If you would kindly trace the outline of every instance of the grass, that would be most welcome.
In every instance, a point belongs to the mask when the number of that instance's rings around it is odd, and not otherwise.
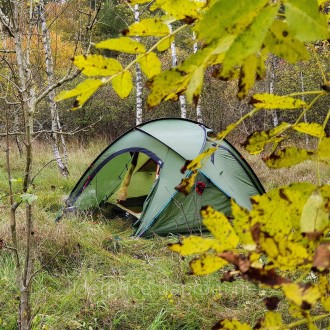
[[[34,232],[36,269],[40,270],[34,280],[32,301],[34,314],[33,329],[84,329],[88,330],[105,329],[187,329],[209,329],[221,318],[235,318],[254,325],[265,311],[263,300],[267,296],[279,293],[274,290],[260,289],[254,285],[240,280],[233,282],[220,282],[221,272],[201,277],[187,276],[189,258],[184,259],[168,250],[166,245],[175,238],[138,239],[131,236],[132,231],[126,220],[117,218],[109,221],[100,216],[84,215],[70,215],[57,224],[54,221],[56,213],[63,203],[63,199],[71,190],[88,165],[107,144],[102,142],[85,146],[70,145],[70,176],[67,180],[60,175],[53,161],[36,176],[34,193],[39,197],[34,210],[35,226]],[[11,254],[3,248],[0,252],[0,283],[2,290],[0,297],[0,329],[8,330],[17,328],[18,291],[15,282],[15,270]],[[260,160],[248,157],[248,161],[252,164],[267,189],[293,181],[307,179],[312,182],[317,180],[312,163],[303,163],[288,174],[285,169],[273,174],[261,164]],[[35,149],[34,173],[38,173],[43,166],[53,158],[47,146],[39,143]],[[0,237],[9,243],[8,212],[5,196],[4,203],[0,209]],[[13,149],[12,159],[14,183],[17,192],[20,184],[23,162]],[[7,192],[5,164],[0,163],[0,194]],[[18,231],[21,235],[25,230],[21,220],[24,211],[20,210]],[[329,177],[329,169],[321,167],[321,174]],[[281,308],[288,319],[287,307],[282,303]]]

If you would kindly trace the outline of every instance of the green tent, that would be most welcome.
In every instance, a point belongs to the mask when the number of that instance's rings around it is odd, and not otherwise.
[[[74,188],[66,202],[66,207],[81,210],[86,210],[106,205],[113,205],[134,216],[136,229],[135,236],[150,236],[154,234],[160,235],[197,232],[203,230],[200,215],[201,206],[210,205],[230,216],[231,212],[230,198],[234,199],[240,205],[246,208],[250,208],[250,196],[263,193],[264,189],[251,168],[234,147],[226,141],[214,141],[214,132],[203,124],[183,119],[167,119],[163,118],[142,124],[129,131],[116,140],[100,154],[83,175]],[[183,178],[192,174],[188,173],[181,174],[180,170],[187,160],[193,159],[208,148],[218,144],[217,150],[206,162],[198,174],[195,186],[187,196],[178,192],[175,188]]]

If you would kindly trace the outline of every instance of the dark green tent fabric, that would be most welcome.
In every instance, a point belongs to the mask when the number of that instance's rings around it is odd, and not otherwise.
[[[129,131],[115,141],[101,153],[85,172],[72,191],[66,203],[67,207],[82,210],[92,209],[104,204],[111,204],[133,215],[137,219],[135,236],[144,236],[199,232],[203,230],[199,211],[202,206],[210,205],[230,216],[230,199],[233,198],[241,207],[251,208],[250,200],[251,196],[264,193],[262,185],[250,167],[234,147],[226,141],[213,141],[214,132],[203,124],[183,119],[171,118],[151,121],[140,125]],[[193,159],[207,149],[218,145],[216,151],[206,162],[199,172],[195,188],[186,196],[177,192],[175,188],[183,178],[192,174],[188,173],[181,174],[180,170],[186,161]]]

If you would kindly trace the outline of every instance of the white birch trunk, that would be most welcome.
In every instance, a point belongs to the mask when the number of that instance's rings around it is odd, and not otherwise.
[[[1,22],[7,29],[14,41],[15,58],[17,70],[17,76],[16,85],[18,86],[19,98],[25,130],[24,142],[26,154],[25,155],[25,166],[22,192],[26,193],[31,184],[32,168],[32,144],[33,126],[36,103],[36,96],[33,78],[31,73],[30,52],[30,37],[23,48],[22,34],[32,36],[33,29],[32,8],[28,14],[26,11],[26,3],[22,2],[14,1],[11,4],[11,15],[10,19],[6,16],[0,8],[0,18]],[[17,256],[22,256],[16,260],[17,281],[19,285],[19,293],[18,330],[29,330],[31,327],[31,305],[30,301],[31,293],[31,277],[33,270],[33,237],[32,235],[33,229],[32,206],[28,204],[25,207],[25,232],[23,237],[25,247],[21,248],[17,243],[15,230],[12,229],[16,226],[16,211],[19,204],[11,202],[11,219],[12,240]]]
[[[179,101],[181,114],[181,118],[186,118],[187,116],[186,104],[186,100],[184,95],[180,95],[179,97]],[[175,41],[172,41],[171,46],[172,64],[172,66],[173,68],[177,66],[178,64],[177,55],[176,50]],[[171,34],[173,32],[171,24],[168,24],[168,27]]]
[[[66,164],[67,158],[67,152],[65,140],[63,135],[60,135],[60,141],[57,132],[62,132],[62,128],[60,124],[58,112],[57,105],[54,100],[55,98],[55,90],[53,90],[47,95],[51,118],[51,134],[52,148],[55,159],[59,168],[61,172],[64,176],[68,176],[69,172]],[[41,23],[42,40],[45,56],[45,63],[46,67],[47,81],[49,86],[53,85],[55,81],[54,67],[52,54],[51,47],[51,42],[48,28],[45,16],[45,10],[44,1],[40,0],[38,7],[39,11],[39,15]],[[64,162],[62,159],[59,144],[61,142],[62,149],[64,154]]]
[[[301,87],[301,91],[304,92],[305,92],[304,83],[304,76],[302,70],[300,73]],[[305,134],[306,140],[306,147],[308,150],[309,141],[308,134]],[[305,112],[303,117],[305,122],[306,124],[307,122],[307,113]],[[302,100],[305,101],[305,96],[306,95],[302,94]]]
[[[196,108],[196,112],[197,122],[203,123],[202,111],[201,106],[201,95],[198,100]],[[193,46],[193,53],[195,54],[198,50],[198,44],[196,39],[196,35],[194,31],[192,32]]]
[[[272,56],[271,59],[271,67],[269,79],[269,92],[270,94],[274,94],[274,86],[276,78],[277,60],[275,56]],[[276,110],[274,110],[272,111],[273,125],[274,127],[278,126],[278,116]]]
[[[136,114],[136,125],[138,125],[142,123],[143,117],[143,104],[142,91],[143,91],[142,74],[141,69],[139,63],[136,63]],[[134,18],[135,22],[139,22],[139,6],[136,4],[134,7]],[[134,38],[138,41],[140,41],[139,37]]]

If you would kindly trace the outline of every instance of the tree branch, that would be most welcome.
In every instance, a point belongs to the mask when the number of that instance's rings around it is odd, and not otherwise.
[[[36,97],[35,104],[37,104],[44,98],[52,91],[66,82],[70,81],[76,78],[80,73],[79,69],[78,71],[77,69],[75,72],[70,75],[67,75],[50,86],[45,90],[38,96]]]

